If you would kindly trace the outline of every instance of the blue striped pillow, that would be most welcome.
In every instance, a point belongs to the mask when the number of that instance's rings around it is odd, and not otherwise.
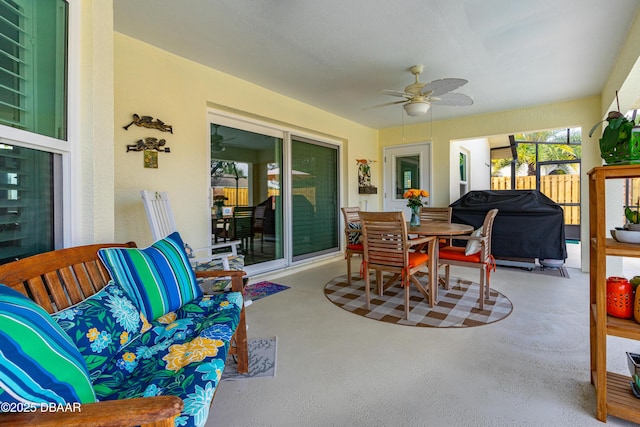
[[[202,291],[198,285],[184,248],[184,244],[177,231],[144,249],[132,248],[107,248],[99,250],[98,255],[109,271],[114,281],[123,287],[133,301],[149,320],[154,320],[163,315],[176,310],[186,303],[202,295]]]
[[[95,402],[95,396],[84,359],[69,337],[45,310],[19,292],[4,285],[0,285],[0,402],[47,403],[65,404],[75,402],[87,403]]]

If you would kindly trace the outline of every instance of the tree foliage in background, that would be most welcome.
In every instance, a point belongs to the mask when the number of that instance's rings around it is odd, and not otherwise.
[[[536,174],[536,166],[538,161],[577,160],[581,158],[581,128],[571,128],[569,134],[569,140],[570,144],[567,144],[567,129],[563,129],[525,133],[515,134],[514,138],[518,143],[516,148],[517,156],[515,160],[517,170],[526,164],[527,175],[532,176]],[[492,176],[499,176],[499,171],[503,168],[509,166],[514,160],[512,159],[494,159],[492,162]],[[560,165],[559,169],[565,173],[571,173],[570,166],[564,165]],[[536,156],[536,145],[538,150]]]
[[[237,178],[245,177],[244,170],[237,168],[237,162],[232,161],[212,160],[211,165],[211,177],[214,179],[218,179],[226,175],[230,175]]]

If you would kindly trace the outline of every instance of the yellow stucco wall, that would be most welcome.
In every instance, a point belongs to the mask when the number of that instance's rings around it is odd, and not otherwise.
[[[197,246],[206,246],[208,238],[203,231],[208,229],[208,206],[209,169],[207,162],[209,139],[209,128],[207,120],[207,106],[215,104],[249,117],[259,116],[265,119],[333,138],[342,144],[343,196],[344,205],[358,204],[356,158],[378,158],[377,131],[336,116],[234,77],[177,56],[121,34],[114,33],[115,111],[114,115],[115,175],[115,240],[134,240],[140,245],[151,244],[151,236],[139,193],[141,189],[168,191],[178,226],[185,240]],[[144,169],[142,152],[126,152],[126,146],[146,136],[165,138],[172,153],[158,153],[159,169]],[[126,130],[121,127],[130,122],[133,113],[158,118],[173,126],[174,134],[159,132],[133,126]]]
[[[487,137],[531,131],[571,127],[582,127],[583,155],[581,177],[583,184],[581,188],[581,201],[582,224],[588,224],[588,189],[586,172],[593,167],[601,164],[598,142],[599,135],[595,134],[591,139],[587,134],[595,122],[600,120],[601,114],[600,97],[594,96],[577,100],[481,115],[463,117],[455,119],[433,122],[431,131],[424,123],[384,129],[380,131],[380,153],[384,147],[405,143],[426,140],[428,136],[432,136],[432,163],[434,182],[431,200],[433,206],[447,206],[450,202],[450,142],[456,140]],[[588,260],[588,248],[585,244],[582,249],[582,260]],[[582,226],[582,241],[587,241],[588,227]]]
[[[380,130],[380,154],[384,147],[427,140],[432,136],[432,158],[433,176],[437,178],[431,198],[433,205],[449,205],[449,169],[450,141],[480,138],[531,131],[580,126],[583,130],[583,168],[589,169],[600,162],[599,151],[596,135],[590,139],[588,133],[593,124],[600,119],[600,102],[598,96],[572,101],[512,110],[488,114],[467,116],[454,119],[433,122],[430,130],[428,123],[421,123],[400,127],[388,128]]]
[[[415,124],[408,121],[405,126],[376,130],[365,127],[218,71],[184,59],[118,33],[109,33],[109,26],[97,25],[94,17],[100,10],[90,8],[83,11],[84,22],[82,31],[81,88],[79,97],[92,112],[82,112],[83,122],[79,127],[81,138],[90,148],[82,153],[81,179],[82,204],[76,217],[82,224],[75,242],[109,240],[110,230],[115,226],[114,241],[134,240],[141,245],[151,243],[151,237],[139,194],[139,189],[164,190],[170,192],[177,222],[187,241],[203,246],[209,238],[201,232],[207,229],[208,202],[207,198],[208,168],[206,162],[208,142],[207,107],[214,105],[237,113],[287,125],[340,141],[342,147],[343,205],[361,205],[366,198],[370,211],[382,208],[382,195],[359,195],[357,191],[357,172],[355,158],[378,160],[372,166],[373,185],[383,188],[381,153],[384,147],[432,139],[432,158],[434,182],[432,204],[439,205],[449,204],[449,146],[451,141],[546,129],[579,126],[583,129],[583,176],[591,167],[601,164],[597,142],[599,134],[590,139],[587,134],[592,125],[605,116],[612,97],[598,95],[576,100],[480,115],[469,115],[455,119]],[[603,90],[619,86],[625,109],[639,95],[634,88],[638,66],[639,41],[632,36],[640,31],[637,18]],[[166,137],[171,154],[159,153],[159,169],[143,169],[142,153],[126,153],[125,146],[145,136]],[[134,113],[157,117],[174,126],[174,134],[147,133],[141,128],[122,129]],[[98,71],[100,67],[108,67],[110,61],[100,55],[113,49],[113,100],[108,99],[109,84],[102,83],[111,73]],[[102,118],[109,119],[111,102],[113,102],[113,128],[105,132],[100,126]],[[587,185],[582,188],[583,224],[587,223]],[[113,133],[113,146],[103,143]],[[105,115],[99,119],[92,115],[93,111]],[[106,183],[113,176],[113,187]]]
[[[114,242],[114,173],[113,128],[113,2],[83,2],[70,2],[71,25],[69,43],[69,142],[72,150],[63,160],[70,165],[71,174],[64,177],[64,185],[68,190],[69,196],[64,199],[65,220],[64,245],[70,246],[101,242]]]

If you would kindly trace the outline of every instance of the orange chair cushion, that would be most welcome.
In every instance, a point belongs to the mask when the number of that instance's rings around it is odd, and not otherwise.
[[[412,268],[421,264],[425,263],[428,259],[428,254],[420,252],[409,252],[409,267]]]
[[[363,244],[348,244],[346,249],[358,251],[363,251],[364,249]]]
[[[481,263],[480,251],[474,254],[469,255],[465,255],[465,247],[446,246],[446,247],[440,249],[438,255],[438,259],[446,259],[454,261],[461,261],[466,262]]]

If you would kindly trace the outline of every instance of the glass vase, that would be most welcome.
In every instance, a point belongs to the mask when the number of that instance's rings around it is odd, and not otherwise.
[[[420,213],[421,207],[419,207],[421,206],[411,207],[411,211],[410,226],[419,226],[421,225],[420,218]]]
[[[223,217],[223,208],[224,204],[222,203],[215,203],[216,207],[217,207],[216,212],[216,216],[219,220],[220,219]]]

